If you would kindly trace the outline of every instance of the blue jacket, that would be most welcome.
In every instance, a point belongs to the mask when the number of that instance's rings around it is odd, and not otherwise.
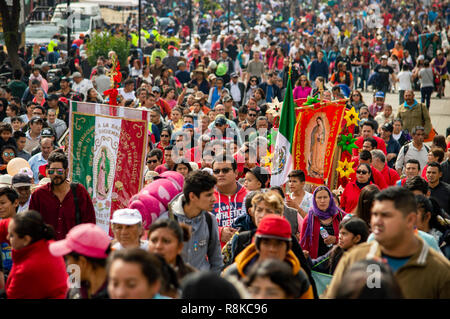
[[[325,82],[329,81],[328,80],[328,76],[329,72],[328,67],[328,65],[323,59],[321,63],[317,60],[315,60],[311,62],[310,69],[310,73],[309,75],[310,81],[314,81],[318,76],[321,76],[325,78]]]
[[[237,229],[241,232],[244,231],[253,230],[257,228],[254,224],[252,220],[250,215],[246,214],[241,216],[240,216],[236,219],[232,225],[233,228]]]
[[[276,85],[275,84],[269,85],[268,83],[264,82],[259,85],[259,87],[263,90],[266,97],[266,102],[272,102],[272,100],[268,100],[267,91],[269,86],[271,86],[273,91],[272,92],[272,99],[276,97],[277,97],[279,101],[282,101],[281,92],[280,88]]]

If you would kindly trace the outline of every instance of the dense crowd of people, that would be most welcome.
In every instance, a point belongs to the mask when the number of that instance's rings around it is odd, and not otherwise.
[[[0,90],[0,286],[6,298],[117,298],[277,298],[450,298],[450,126],[446,132],[435,132],[430,115],[434,98],[445,99],[445,86],[448,78],[450,1],[345,0],[324,2],[308,1],[288,7],[277,1],[260,1],[255,8],[250,0],[239,3],[230,18],[224,10],[205,9],[203,3],[191,11],[183,1],[173,8],[157,3],[147,9],[142,32],[135,17],[130,16],[128,23],[95,31],[129,36],[132,47],[126,65],[122,65],[117,100],[119,106],[144,109],[150,113],[144,180],[147,185],[169,170],[182,175],[183,189],[170,201],[168,210],[146,229],[139,210],[126,208],[111,212],[111,234],[97,226],[94,205],[84,185],[70,181],[67,133],[70,127],[69,101],[111,104],[111,74],[118,58],[116,51],[96,58],[96,65],[88,65],[86,49],[90,36],[80,35],[66,52],[67,38],[56,33],[49,45],[20,50],[21,67],[12,66],[6,53],[0,54],[0,70],[13,73]],[[306,184],[305,171],[292,170],[285,185],[270,185],[271,159],[279,124],[281,103],[288,93],[295,99],[315,97],[323,101],[346,100],[346,108],[354,108],[359,116],[353,160],[355,171],[339,189]],[[369,268],[378,270],[381,279],[375,288],[368,284]],[[387,94],[398,94],[398,108],[386,103]],[[29,166],[13,170],[17,158],[27,162]],[[159,25],[157,17],[171,17],[168,26]],[[362,92],[374,93],[372,101],[364,101]],[[162,36],[178,40],[163,44],[157,40]],[[68,287],[68,279],[82,284]],[[292,93],[286,90],[289,79],[292,84]],[[137,33],[141,31],[141,48],[138,44]]]

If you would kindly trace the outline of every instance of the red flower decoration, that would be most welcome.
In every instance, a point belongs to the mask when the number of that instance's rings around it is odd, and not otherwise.
[[[117,106],[118,104],[117,102],[118,90],[114,88],[115,89],[109,89],[103,92],[103,93],[105,96],[109,96],[109,105]]]
[[[113,79],[116,84],[117,87],[118,85],[122,80],[122,73],[120,71],[120,64],[118,60],[117,63],[115,70],[116,70],[116,74],[113,78]]]

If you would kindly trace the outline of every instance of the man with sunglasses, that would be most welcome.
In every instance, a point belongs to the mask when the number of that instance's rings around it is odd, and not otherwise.
[[[248,111],[245,123],[242,124],[242,129],[245,130],[249,128],[252,128],[256,130],[256,121],[258,114],[257,110],[253,108],[249,108]]]
[[[214,193],[216,200],[212,213],[216,217],[219,227],[219,236],[222,247],[228,242],[236,231],[237,230],[231,227],[231,226],[236,219],[245,213],[245,208],[243,211],[243,204],[248,191],[240,184],[236,180],[238,176],[237,163],[234,158],[223,153],[215,158],[212,163],[213,175],[217,178],[217,182]]]
[[[50,224],[54,228],[56,235],[56,240],[60,240],[64,239],[69,230],[77,225],[77,207],[80,218],[80,223],[96,223],[96,216],[92,201],[87,191],[84,186],[78,183],[74,185],[76,196],[75,200],[74,193],[71,189],[71,183],[67,180],[68,174],[68,160],[66,155],[60,150],[55,150],[50,154],[46,168],[46,174],[52,181],[38,188],[33,192],[30,202],[29,209],[38,211],[41,215],[45,223]]]
[[[146,165],[148,171],[155,171],[156,167],[162,164],[163,152],[159,149],[154,149],[150,151],[147,156]]]

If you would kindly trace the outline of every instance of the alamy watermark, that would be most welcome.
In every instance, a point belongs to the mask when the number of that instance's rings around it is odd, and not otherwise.
[[[76,264],[71,264],[67,266],[67,272],[69,276],[67,280],[67,284],[69,288],[70,289],[77,288],[81,288],[81,271],[80,267]]]
[[[370,289],[377,288],[381,288],[381,279],[382,271],[379,265],[375,264],[370,264],[369,266],[368,264],[366,271],[368,274],[366,282],[367,287]]]

